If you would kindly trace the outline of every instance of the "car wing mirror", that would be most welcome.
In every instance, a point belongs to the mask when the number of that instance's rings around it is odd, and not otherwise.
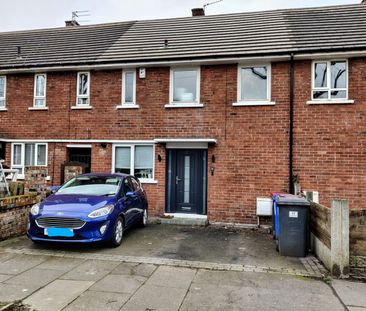
[[[130,191],[126,193],[126,197],[128,198],[132,198],[136,197],[136,194],[134,192]]]
[[[52,186],[48,189],[50,189],[50,193],[53,194],[54,194],[62,187],[60,186]]]

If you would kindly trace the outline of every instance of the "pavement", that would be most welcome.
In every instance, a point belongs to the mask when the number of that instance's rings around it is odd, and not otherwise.
[[[339,310],[366,311],[366,284],[334,279],[330,285],[323,281],[324,269],[314,257],[296,258],[281,257],[276,253],[273,241],[266,233],[247,230],[237,230],[211,227],[200,228],[152,225],[144,229],[134,229],[126,235],[122,245],[118,248],[111,249],[101,245],[34,245],[23,237],[10,240],[0,243],[0,302],[9,302],[21,300],[37,311],[106,310],[140,310],[144,311],[161,310],[310,310]]]

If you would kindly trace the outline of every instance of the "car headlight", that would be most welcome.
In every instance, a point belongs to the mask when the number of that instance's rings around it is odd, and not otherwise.
[[[90,218],[96,218],[105,216],[112,213],[114,208],[114,206],[112,205],[108,205],[104,207],[96,210],[92,212],[87,216]]]
[[[39,214],[40,204],[38,203],[34,205],[33,205],[30,211],[30,213],[34,216],[38,215]]]

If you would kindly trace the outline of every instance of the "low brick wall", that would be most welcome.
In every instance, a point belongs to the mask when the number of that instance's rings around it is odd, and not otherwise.
[[[29,211],[33,204],[37,202],[36,194],[30,193],[25,195],[2,198],[0,200],[0,240],[4,240],[13,237],[25,234],[28,218]]]

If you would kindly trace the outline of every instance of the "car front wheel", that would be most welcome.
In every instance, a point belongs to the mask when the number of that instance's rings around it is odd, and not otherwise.
[[[123,219],[120,217],[119,216],[115,224],[112,238],[110,241],[110,245],[113,247],[118,247],[122,243],[124,227]]]

